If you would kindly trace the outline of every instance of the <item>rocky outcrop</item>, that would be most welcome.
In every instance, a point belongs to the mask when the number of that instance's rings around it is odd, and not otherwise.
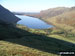
[[[16,24],[20,19],[17,17],[12,13],[8,10],[2,6],[0,4],[0,24],[5,24],[12,25],[16,25]]]

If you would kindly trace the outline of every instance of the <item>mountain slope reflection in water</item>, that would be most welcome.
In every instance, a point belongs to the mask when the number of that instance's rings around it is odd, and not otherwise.
[[[49,25],[43,21],[37,18],[27,16],[17,15],[15,15],[21,19],[17,24],[21,24],[27,26],[28,28],[39,29],[45,29],[53,27],[52,25]]]

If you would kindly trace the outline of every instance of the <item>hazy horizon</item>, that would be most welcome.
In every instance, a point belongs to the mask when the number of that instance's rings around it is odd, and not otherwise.
[[[40,12],[41,10],[45,10],[50,8],[63,7],[71,7],[75,6],[75,0],[59,0],[61,1],[55,0],[3,0],[0,2],[2,6],[3,6],[11,11],[16,12]]]

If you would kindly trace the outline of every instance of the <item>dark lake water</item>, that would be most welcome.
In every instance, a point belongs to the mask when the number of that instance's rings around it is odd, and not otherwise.
[[[39,29],[46,29],[54,27],[53,26],[48,24],[45,22],[37,18],[27,16],[15,15],[21,19],[17,24],[21,24],[27,26],[28,28]]]

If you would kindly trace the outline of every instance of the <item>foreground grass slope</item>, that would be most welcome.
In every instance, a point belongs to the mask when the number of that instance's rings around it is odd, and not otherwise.
[[[35,34],[31,31],[28,32],[27,30],[29,29],[23,26],[20,25],[16,26],[20,28],[16,28],[8,26],[0,25],[0,31],[1,29],[0,34],[0,40],[1,38],[0,43],[0,56],[60,56],[58,55],[59,51],[75,51],[75,47],[74,43],[67,41],[59,39],[52,37],[46,36],[48,35],[42,35],[44,34],[41,35],[37,33],[35,33]]]

